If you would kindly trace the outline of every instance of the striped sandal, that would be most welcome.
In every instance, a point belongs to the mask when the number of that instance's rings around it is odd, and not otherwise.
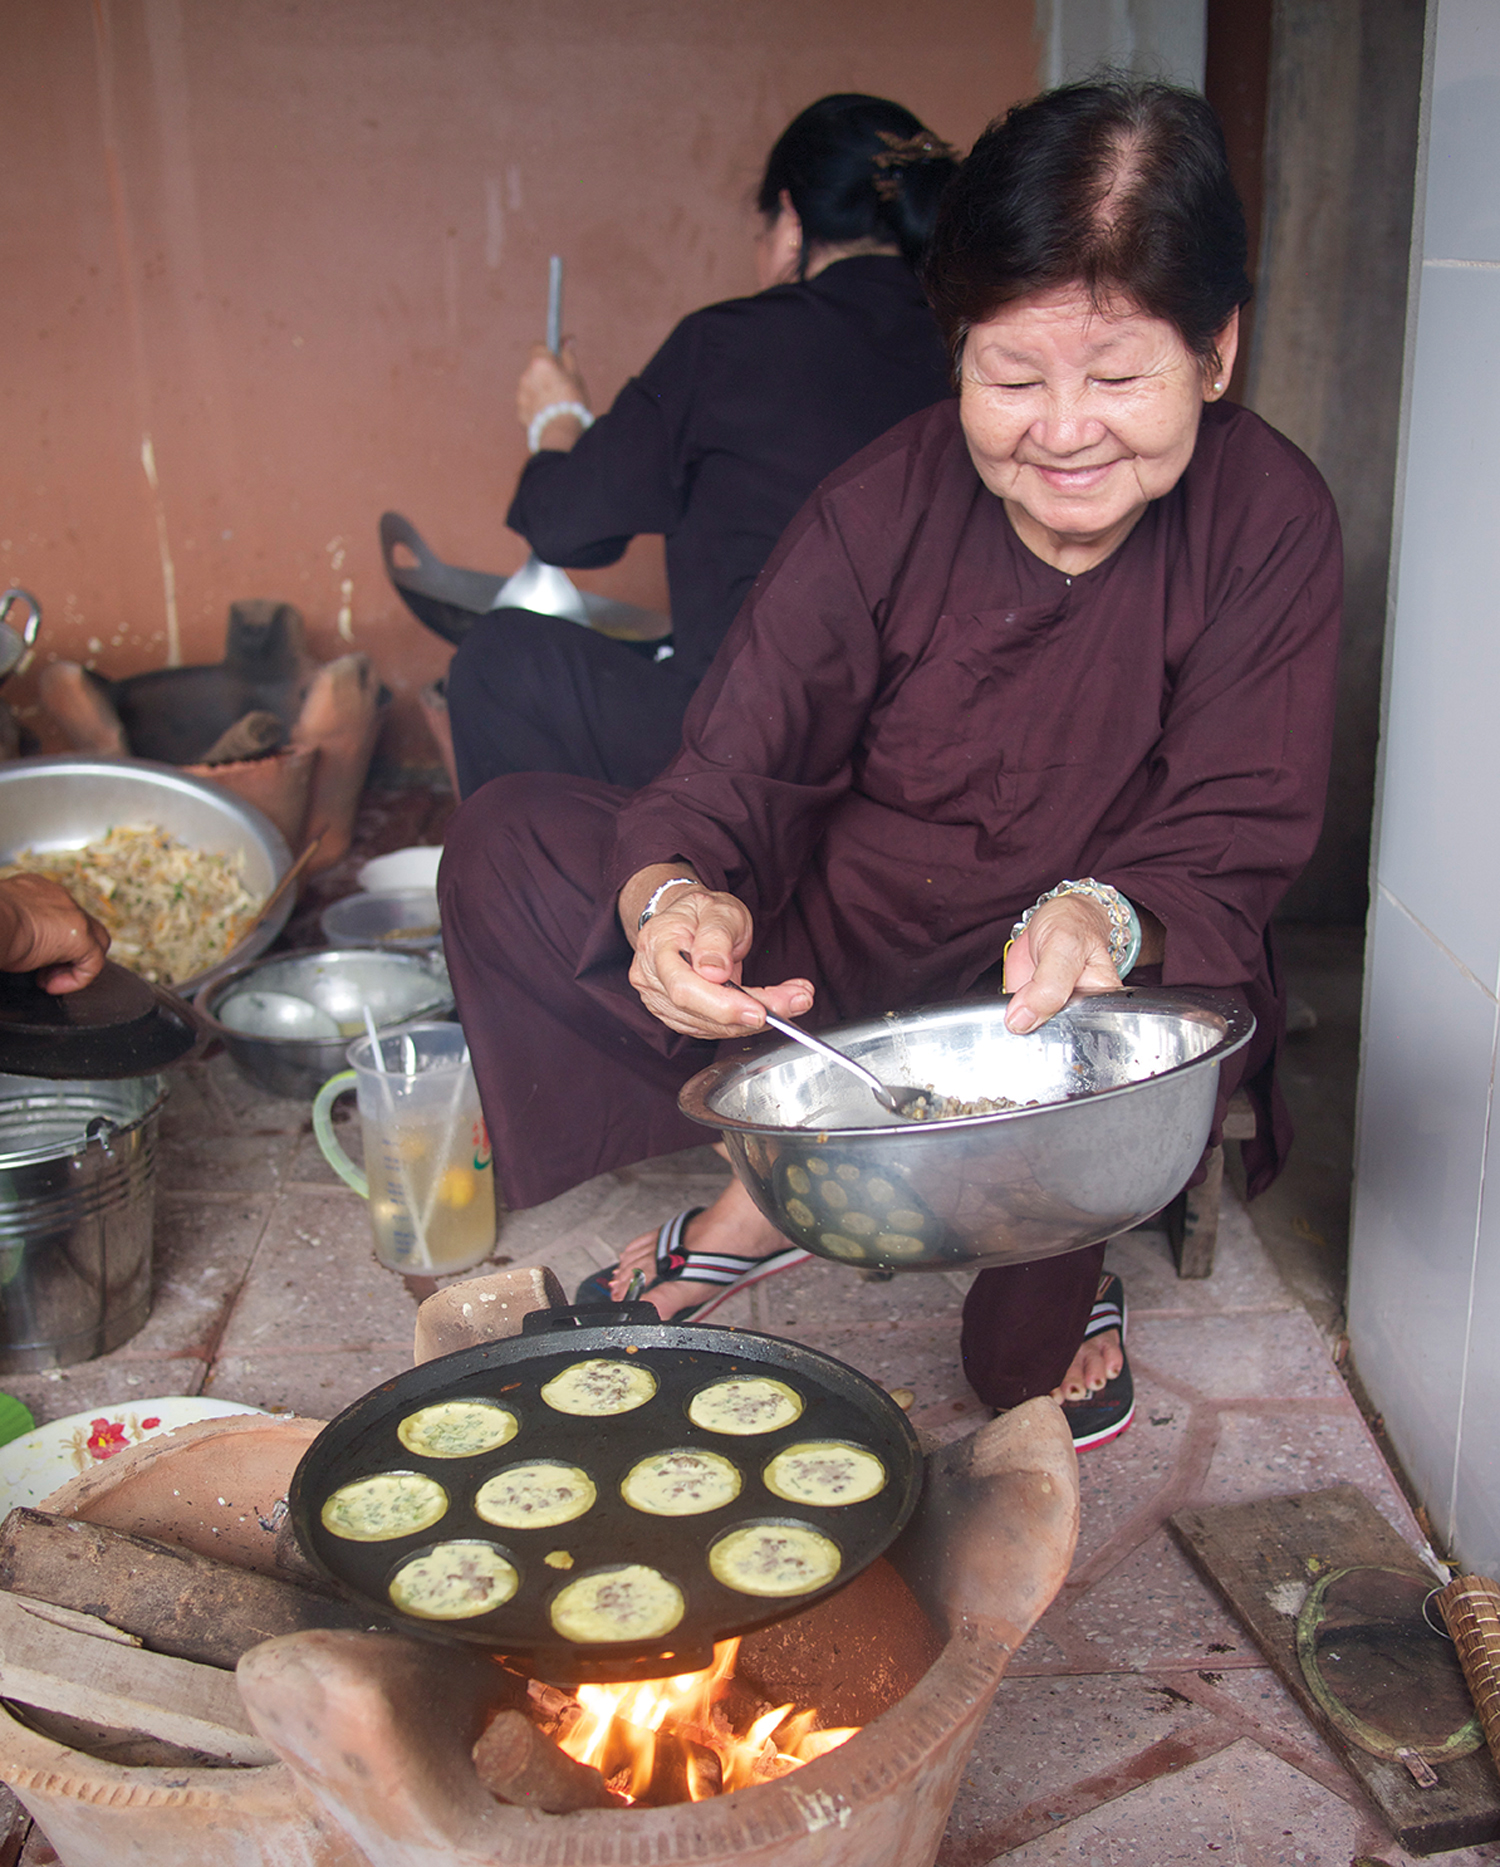
[[[664,1223],[657,1232],[655,1244],[656,1279],[647,1284],[638,1270],[624,1300],[640,1298],[663,1283],[679,1279],[718,1285],[713,1294],[697,1304],[678,1310],[670,1320],[677,1322],[706,1316],[734,1293],[809,1258],[808,1251],[792,1244],[766,1257],[755,1260],[734,1254],[691,1251],[685,1244],[686,1228],[705,1208],[686,1208]],[[574,1301],[579,1306],[613,1305],[610,1287],[619,1265],[593,1273],[579,1284]]]
[[[1120,1372],[1099,1391],[1081,1400],[1063,1402],[1063,1411],[1069,1425],[1076,1452],[1108,1442],[1123,1433],[1135,1417],[1135,1398],[1128,1358],[1123,1361]],[[1111,1272],[1103,1277],[1084,1333],[1084,1342],[1112,1329],[1119,1329],[1123,1355],[1126,1336],[1127,1308],[1122,1280]]]

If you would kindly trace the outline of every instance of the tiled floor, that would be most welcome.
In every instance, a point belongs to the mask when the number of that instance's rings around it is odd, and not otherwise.
[[[1313,1322],[1279,1277],[1232,1192],[1222,1215],[1219,1268],[1206,1283],[1177,1281],[1162,1234],[1134,1232],[1110,1248],[1131,1296],[1131,1345],[1141,1409],[1129,1433],[1082,1459],[1083,1524],[1075,1568],[1061,1597],[1023,1650],[981,1734],[950,1822],[941,1867],[983,1867],[991,1861],[1174,1864],[1222,1855],[1245,1863],[1406,1860],[1227,1613],[1181,1558],[1162,1523],[1190,1500],[1231,1500],[1352,1479],[1414,1541],[1418,1532]],[[394,1276],[373,1262],[364,1207],[322,1164],[302,1105],[261,1096],[221,1058],[178,1073],[163,1121],[155,1310],[139,1336],[101,1361],[6,1381],[44,1419],[103,1403],[194,1391],[325,1418],[410,1360],[414,1309],[433,1284]],[[959,1375],[954,1347],[965,1278],[954,1273],[872,1282],[815,1260],[733,1298],[714,1318],[807,1341],[916,1396],[912,1418],[931,1443],[969,1433],[984,1416]],[[635,1232],[715,1193],[726,1170],[707,1148],[595,1180],[545,1207],[506,1218],[497,1250],[512,1261],[550,1263],[568,1289]],[[1500,1859],[1500,1847],[1449,1856],[1458,1864]]]
[[[1084,1455],[1082,1536],[1070,1581],[1013,1666],[982,1731],[954,1808],[939,1867],[1127,1863],[1163,1867],[1221,1859],[1249,1866],[1407,1862],[1351,1779],[1280,1687],[1240,1628],[1180,1556],[1163,1525],[1176,1508],[1354,1481],[1413,1543],[1418,1528],[1330,1358],[1327,1334],[1287,1285],[1233,1192],[1226,1193],[1216,1274],[1204,1283],[1179,1282],[1161,1233],[1134,1232],[1110,1247],[1129,1292],[1139,1418],[1123,1439]],[[435,1285],[386,1272],[373,1262],[364,1207],[322,1163],[304,1105],[261,1096],[221,1058],[177,1072],[162,1128],[154,1310],[144,1330],[115,1354],[71,1369],[4,1380],[44,1421],[94,1405],[197,1392],[325,1418],[410,1361],[415,1306]],[[931,1444],[969,1433],[984,1416],[957,1369],[956,1340],[965,1277],[944,1273],[875,1283],[824,1262],[808,1262],[732,1299],[713,1319],[796,1338],[851,1362],[887,1386],[914,1390],[913,1421]],[[568,1290],[635,1233],[713,1195],[727,1171],[707,1147],[596,1180],[541,1208],[506,1217],[497,1250],[502,1260],[551,1264]],[[1443,1857],[1459,1867],[1500,1859],[1499,1844]],[[22,1857],[28,1867],[56,1858],[34,1829]]]

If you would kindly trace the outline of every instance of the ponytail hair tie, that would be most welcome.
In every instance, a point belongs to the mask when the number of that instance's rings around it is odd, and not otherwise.
[[[882,201],[892,201],[899,195],[901,186],[899,171],[922,162],[934,160],[956,160],[958,151],[926,129],[903,139],[890,131],[878,131],[877,135],[885,148],[872,156],[872,165],[876,172],[873,182],[874,192]]]

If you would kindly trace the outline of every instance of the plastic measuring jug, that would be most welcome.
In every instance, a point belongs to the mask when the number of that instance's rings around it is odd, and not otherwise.
[[[404,1273],[448,1274],[470,1268],[489,1255],[496,1238],[496,1202],[489,1140],[462,1030],[453,1023],[417,1024],[379,1037],[381,1068],[369,1037],[352,1042],[346,1053],[351,1067],[326,1081],[313,1102],[313,1126],[320,1148],[333,1169],[368,1202],[378,1262]],[[355,1167],[333,1133],[331,1114],[334,1101],[352,1086],[356,1092],[367,1170]]]

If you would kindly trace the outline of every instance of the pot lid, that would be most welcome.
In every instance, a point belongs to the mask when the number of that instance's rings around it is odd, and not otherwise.
[[[0,1073],[66,1080],[109,1080],[150,1074],[185,1056],[199,1040],[199,1028],[190,1008],[173,994],[107,959],[99,975],[88,985],[73,993],[52,994],[39,985],[36,973],[0,974]]]

